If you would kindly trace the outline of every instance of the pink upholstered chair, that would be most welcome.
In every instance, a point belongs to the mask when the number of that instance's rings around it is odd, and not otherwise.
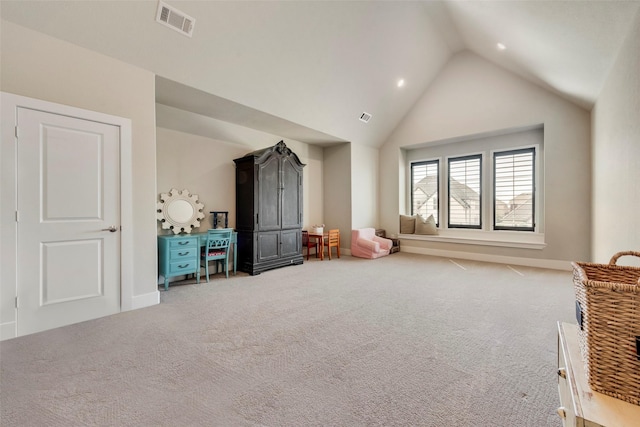
[[[351,247],[351,255],[357,257],[372,259],[388,255],[393,244],[392,240],[376,236],[374,228],[362,228],[364,229],[352,230]]]

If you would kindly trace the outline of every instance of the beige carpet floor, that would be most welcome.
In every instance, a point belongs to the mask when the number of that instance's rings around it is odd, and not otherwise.
[[[0,342],[1,426],[517,426],[562,426],[555,412],[558,405],[556,371],[556,321],[573,321],[574,299],[570,273],[399,253],[373,261],[344,256],[330,261],[315,260],[253,276],[240,273],[227,279],[219,273],[208,284],[180,283],[161,293],[161,305]]]

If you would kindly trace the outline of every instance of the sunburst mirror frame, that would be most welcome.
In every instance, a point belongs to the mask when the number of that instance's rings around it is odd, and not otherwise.
[[[192,194],[186,189],[180,191],[172,187],[169,193],[160,193],[160,200],[157,204],[157,218],[161,223],[162,229],[166,229],[171,230],[174,234],[185,233],[191,233],[192,229],[200,226],[200,221],[206,215],[202,212],[204,205],[198,201],[198,195]]]

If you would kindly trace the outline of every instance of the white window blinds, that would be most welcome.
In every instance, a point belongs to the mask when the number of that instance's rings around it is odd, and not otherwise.
[[[438,160],[411,163],[411,215],[419,214],[425,219],[432,215],[436,221],[437,226],[439,222],[439,164]]]
[[[482,185],[481,175],[482,163],[482,155],[471,155],[462,157],[448,158],[448,226],[451,228],[475,228],[480,229],[482,225],[481,193]]]
[[[535,197],[534,198],[535,180],[534,174],[535,151],[533,147],[525,149],[515,150],[494,153],[494,229],[503,230],[534,231]]]

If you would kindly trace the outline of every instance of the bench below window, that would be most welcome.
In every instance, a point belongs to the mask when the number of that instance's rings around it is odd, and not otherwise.
[[[398,234],[399,239],[448,243],[479,245],[531,249],[543,249],[547,246],[544,240],[544,234],[502,231],[460,230],[439,230],[439,235]]]

